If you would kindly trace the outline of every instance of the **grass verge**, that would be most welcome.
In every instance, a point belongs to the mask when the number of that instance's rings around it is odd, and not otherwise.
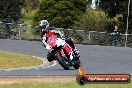
[[[3,69],[16,68],[24,67],[35,66],[42,64],[43,64],[43,61],[39,59],[38,59],[35,57],[34,57],[27,55],[23,55],[19,54],[11,53],[0,52],[0,69]]]
[[[61,83],[57,82],[51,83],[40,83],[37,82],[33,83],[21,83],[9,84],[5,85],[4,83],[4,85],[0,85],[0,88],[132,88],[132,83],[128,84],[86,84],[82,86],[81,86],[75,82],[71,82]]]

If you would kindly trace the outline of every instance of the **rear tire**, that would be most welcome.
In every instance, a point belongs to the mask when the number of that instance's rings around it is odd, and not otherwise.
[[[72,66],[76,69],[79,69],[80,65],[80,62],[79,57],[76,57],[73,61],[75,64]]]
[[[64,60],[65,58],[61,56],[59,52],[56,53],[57,59],[59,63],[65,70],[69,70],[70,66],[67,64],[66,64]]]

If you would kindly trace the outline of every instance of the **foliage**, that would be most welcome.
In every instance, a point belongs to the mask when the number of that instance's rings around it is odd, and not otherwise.
[[[108,15],[111,19],[112,18],[116,16],[118,15],[116,14],[122,14],[122,18],[121,16],[118,21],[119,21],[121,30],[124,34],[126,27],[127,22],[126,24],[128,12],[128,0],[100,0],[100,4],[99,2],[100,6],[100,8],[104,10]],[[132,0],[130,0],[131,4],[130,2],[130,11],[129,15],[130,13],[129,22],[129,29],[128,33],[131,33],[132,31],[132,24],[131,26],[132,22]]]
[[[28,8],[30,7],[26,7],[22,9],[22,16],[23,14],[22,20],[23,20],[25,24],[27,24],[31,25],[33,23],[33,19],[35,14],[38,10],[36,7],[36,9]]]
[[[72,27],[76,20],[77,21],[79,17],[79,16],[83,14],[86,10],[86,4],[87,0],[41,0],[41,1],[40,5],[39,10],[36,14],[35,18],[34,19],[34,25],[38,25],[38,22],[43,19],[47,19],[50,23],[51,25],[60,28],[58,27],[63,28],[72,28]]]
[[[28,8],[35,9],[37,8],[39,4],[39,0],[25,0],[25,3],[24,6],[26,10]]]
[[[17,22],[19,19],[20,21],[21,15],[22,17],[21,13],[21,9],[24,3],[24,0],[0,0],[0,20],[4,22]]]
[[[85,14],[81,17],[80,16],[80,21],[75,23],[77,24],[74,26],[76,30],[77,29],[88,31],[106,31],[106,25],[110,22],[104,12],[102,11],[91,10],[87,10]]]

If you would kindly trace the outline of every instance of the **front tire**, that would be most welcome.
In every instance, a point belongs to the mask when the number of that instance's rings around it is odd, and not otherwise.
[[[65,62],[65,58],[61,56],[62,55],[58,52],[56,53],[57,59],[59,63],[65,70],[69,70],[70,66],[66,63]]]
[[[47,60],[50,62],[54,60],[54,58],[51,53],[48,53],[47,56]]]

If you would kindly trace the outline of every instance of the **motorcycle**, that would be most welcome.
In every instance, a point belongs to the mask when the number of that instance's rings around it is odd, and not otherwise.
[[[65,42],[66,41],[60,38],[59,39],[57,35],[54,35],[50,37],[50,39],[49,37],[47,41],[48,45],[52,48],[48,51],[50,53],[52,58],[51,59],[57,60],[62,67],[66,70],[69,70],[70,68],[71,67],[75,67],[73,68],[78,69],[80,67],[80,63],[79,56],[75,54],[77,53],[74,51],[73,50],[70,45]]]

